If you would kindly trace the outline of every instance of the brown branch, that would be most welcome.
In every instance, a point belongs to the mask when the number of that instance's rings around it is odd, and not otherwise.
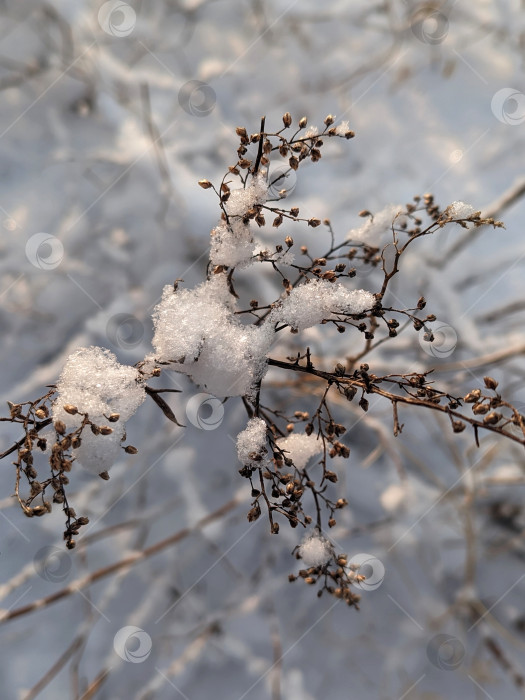
[[[344,386],[348,385],[360,388],[370,393],[379,395],[393,402],[398,402],[414,406],[419,406],[450,415],[462,421],[466,421],[474,428],[476,441],[479,447],[477,433],[479,428],[500,434],[525,447],[525,440],[497,426],[484,423],[463,414],[447,406],[411,396],[406,394],[402,395],[393,394],[372,384],[367,385],[365,381],[346,377],[337,377],[331,373],[291,363],[269,358],[268,365],[303,373],[315,376],[330,382]]]
[[[24,444],[27,436],[25,436],[5,451],[4,453],[0,454],[0,460],[21,448]],[[32,428],[34,430],[39,431],[48,426],[52,422],[52,418],[49,418],[35,424]]]

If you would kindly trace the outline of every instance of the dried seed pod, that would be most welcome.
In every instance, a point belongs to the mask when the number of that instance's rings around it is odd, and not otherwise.
[[[287,128],[291,126],[292,122],[292,118],[290,113],[288,112],[286,112],[283,116],[282,118],[284,126]]]
[[[500,413],[494,411],[484,416],[483,421],[484,424],[490,425],[494,425],[498,423],[501,419],[502,417]]]
[[[489,376],[484,376],[484,381],[486,388],[493,390],[496,390],[498,383],[496,380]]]
[[[66,426],[62,421],[58,420],[54,422],[54,425],[55,429],[58,434],[63,435],[65,434],[66,430]]]

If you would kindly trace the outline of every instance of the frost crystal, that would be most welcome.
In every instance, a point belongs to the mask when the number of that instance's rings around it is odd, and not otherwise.
[[[451,218],[456,219],[464,219],[468,218],[477,213],[475,209],[472,206],[461,201],[455,201],[446,208],[445,214]]]
[[[314,435],[298,434],[292,434],[284,438],[281,438],[276,441],[276,445],[285,453],[285,457],[290,458],[297,469],[301,469],[305,467],[309,459],[315,455],[320,454],[323,449],[323,445],[322,441],[317,439]]]
[[[302,330],[315,325],[335,314],[351,314],[360,313],[373,307],[375,303],[375,298],[372,293],[362,290],[348,290],[340,283],[332,283],[325,280],[317,280],[312,282],[303,284],[293,289],[280,305],[273,310],[271,316],[275,322],[284,323],[297,330]]]
[[[305,538],[299,548],[299,553],[306,567],[315,567],[322,566],[328,563],[332,555],[332,548],[329,542],[325,539],[321,537],[317,532]]]
[[[345,136],[346,133],[350,131],[349,122],[347,121],[342,121],[335,129],[335,133],[339,136]]]
[[[248,421],[247,427],[237,436],[237,452],[239,460],[243,465],[251,464],[254,460],[250,458],[250,454],[260,454],[264,451],[266,442],[266,423],[261,418],[253,418]]]
[[[161,301],[154,311],[155,334],[153,340],[157,361],[171,363],[171,368],[189,375],[200,386],[208,392],[218,397],[224,397],[250,394],[253,386],[266,372],[266,356],[274,336],[273,328],[267,326],[243,325],[233,313],[233,298],[229,293],[225,275],[216,275],[193,290],[174,290],[172,286],[165,286]]]
[[[85,412],[94,424],[100,426],[108,425],[107,416],[113,413],[119,414],[119,421],[109,424],[113,431],[110,435],[94,435],[90,429],[84,429],[81,436],[82,442],[81,447],[74,451],[74,455],[83,466],[97,473],[107,470],[115,460],[125,431],[125,421],[131,417],[145,398],[145,392],[139,373],[135,368],[120,365],[116,359],[115,355],[108,350],[96,347],[79,349],[69,356],[57,385],[57,397],[53,406],[53,421],[61,420],[69,430],[80,427]],[[68,404],[75,406],[79,413],[72,415],[63,409]]]
[[[404,208],[400,205],[389,205],[372,217],[368,217],[365,223],[360,227],[350,230],[347,235],[347,239],[360,241],[373,246],[379,246],[381,241],[381,236],[391,229],[392,224],[396,217]],[[398,216],[398,223],[401,223]]]

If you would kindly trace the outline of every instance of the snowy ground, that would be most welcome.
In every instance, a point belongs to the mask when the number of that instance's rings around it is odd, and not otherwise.
[[[132,365],[152,351],[153,311],[166,285],[181,277],[189,289],[205,280],[210,231],[220,217],[216,197],[196,184],[201,177],[217,182],[236,157],[236,125],[255,133],[262,117],[278,129],[284,111],[320,126],[329,112],[349,122],[357,138],[330,143],[320,163],[300,169],[291,201],[306,216],[329,217],[338,236],[362,224],[360,209],[376,211],[430,190],[442,206],[460,199],[485,212],[520,185],[525,144],[524,13],[518,0],[419,3],[406,0],[335,2],[164,0],[121,2],[5,0],[0,4],[0,84],[2,88],[0,218],[2,400],[24,401],[42,394],[58,377],[70,352],[92,344],[109,348],[121,363]],[[75,508],[91,518],[77,549],[69,554],[62,543],[63,516],[58,509],[41,519],[26,519],[13,500],[14,478],[9,459],[4,460],[1,481],[1,607],[12,610],[76,584],[68,597],[2,624],[1,698],[200,699],[249,700],[503,698],[523,698],[525,669],[523,453],[489,434],[476,449],[470,431],[451,437],[446,420],[403,412],[404,433],[394,440],[390,405],[374,398],[366,417],[352,403],[338,406],[352,457],[337,464],[339,492],[350,504],[330,534],[342,553],[370,553],[385,566],[384,582],[363,595],[360,612],[287,578],[299,565],[290,555],[303,533],[282,526],[279,536],[269,535],[267,520],[246,521],[251,497],[239,475],[235,439],[248,420],[240,399],[229,399],[212,429],[198,428],[189,418],[200,390],[186,377],[167,373],[161,381],[184,390],[169,402],[186,429],[170,424],[151,401],[126,423],[129,440],[141,450],[114,465],[108,483],[79,468],[73,485]],[[392,289],[406,307],[423,294],[453,340],[437,358],[424,351],[415,334],[400,337],[367,360],[375,371],[405,372],[436,366],[453,394],[479,386],[488,369],[480,358],[525,345],[523,328],[525,244],[522,233],[523,199],[519,199],[499,214],[507,229],[484,229],[447,255],[467,233],[458,227],[415,245]],[[195,524],[238,496],[240,500],[203,527],[147,558],[87,585],[78,580]],[[491,369],[509,398],[525,413],[523,349]],[[302,335],[327,364],[351,351],[344,335],[326,341],[323,325]],[[306,383],[267,393],[293,412],[314,406]],[[237,291],[246,299],[267,296],[272,278],[245,273],[238,276]],[[320,229],[301,229],[301,241],[319,254],[327,244]],[[4,424],[0,437],[0,452],[20,436]],[[376,292],[374,274],[357,276],[356,285]],[[268,227],[259,234],[267,243],[275,233]],[[267,377],[277,384],[284,376],[276,370]],[[271,353],[284,359],[285,342]]]

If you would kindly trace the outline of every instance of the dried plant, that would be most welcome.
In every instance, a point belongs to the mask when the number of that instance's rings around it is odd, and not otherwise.
[[[346,122],[335,126],[332,115],[325,117],[323,130],[309,128],[305,116],[295,125],[287,112],[279,129],[267,132],[264,117],[256,134],[238,126],[237,160],[228,168],[218,186],[203,178],[199,185],[216,193],[222,219],[213,231],[207,279],[197,290],[182,290],[179,279],[165,294],[155,313],[155,352],[125,372],[130,386],[115,399],[107,391],[121,382],[122,367],[100,349],[81,350],[72,358],[59,382],[36,400],[9,404],[9,416],[0,419],[20,427],[23,436],[0,456],[15,455],[15,496],[27,517],[46,515],[55,503],[66,514],[65,543],[71,550],[87,518],[76,514],[66,495],[78,463],[88,466],[90,449],[98,453],[93,463],[102,479],[109,479],[108,468],[120,449],[131,455],[138,450],[126,442],[124,422],[148,395],[172,422],[181,425],[162,394],[174,390],[154,387],[147,383],[168,370],[187,374],[206,391],[230,400],[240,396],[248,417],[247,429],[238,436],[239,474],[250,482],[252,499],[247,516],[253,522],[265,511],[273,535],[286,523],[292,528],[313,526],[313,533],[295,554],[306,564],[296,577],[354,606],[359,602],[358,588],[365,578],[343,552],[336,552],[324,530],[335,525],[339,511],[349,505],[337,492],[338,475],[329,462],[335,457],[350,458],[350,448],[343,438],[348,426],[335,417],[334,403],[351,402],[367,413],[372,394],[391,403],[393,436],[402,435],[401,409],[416,409],[447,415],[452,433],[470,430],[478,447],[481,430],[525,446],[525,416],[499,393],[497,380],[486,375],[483,386],[472,386],[466,395],[451,394],[434,370],[413,372],[400,365],[385,374],[375,369],[370,356],[376,348],[408,334],[432,345],[435,314],[428,312],[426,298],[415,298],[410,308],[394,305],[389,294],[392,280],[403,273],[403,256],[420,238],[437,235],[450,224],[465,229],[504,225],[459,202],[441,208],[430,193],[414,197],[410,204],[375,215],[363,209],[363,236],[339,238],[328,219],[301,216],[299,206],[283,206],[289,191],[289,178],[307,163],[321,161],[324,145],[331,139],[351,139],[355,135]],[[321,368],[327,358],[316,358],[306,343],[293,355],[278,358],[270,353],[273,342],[291,331],[296,348],[304,329],[318,325],[352,335],[353,354],[344,353],[329,371]],[[290,414],[262,396],[269,367],[312,381],[321,397],[313,410],[299,400]],[[252,299],[243,304],[236,289],[236,274],[258,265],[273,271],[277,286],[271,303]],[[268,226],[278,231],[293,224],[298,230],[293,238],[288,231],[272,248],[258,247],[252,229]],[[357,266],[380,270],[383,279],[374,291],[351,289]],[[311,256],[307,245],[295,242],[307,228],[320,228],[319,240],[327,239],[326,249],[321,256]],[[92,370],[98,372],[101,409],[87,409],[92,396],[82,403]],[[390,230],[390,241],[380,247],[366,237],[376,226]],[[175,339],[174,327],[183,320],[190,338]],[[133,405],[123,418],[119,406],[133,394]],[[73,404],[67,397],[73,395],[83,399]],[[224,340],[227,349],[217,349]]]

